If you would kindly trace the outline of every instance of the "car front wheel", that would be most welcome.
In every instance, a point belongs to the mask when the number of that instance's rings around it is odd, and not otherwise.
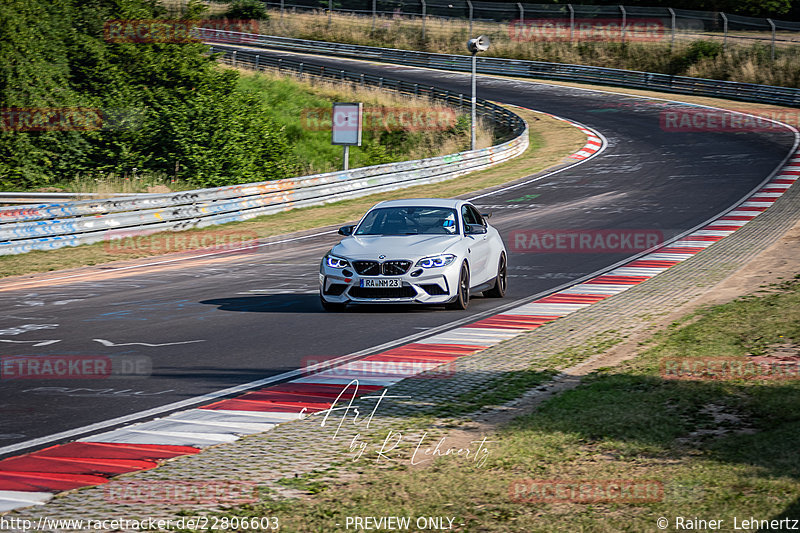
[[[463,310],[467,309],[469,302],[469,283],[470,279],[469,270],[466,263],[463,263],[461,269],[459,279],[459,284],[457,294],[455,298],[451,303],[447,304],[447,309],[459,310]]]

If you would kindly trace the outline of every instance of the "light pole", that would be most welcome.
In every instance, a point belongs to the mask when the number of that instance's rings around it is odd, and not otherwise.
[[[488,37],[484,36],[479,37],[468,40],[467,47],[472,54],[471,95],[471,150],[475,150],[476,140],[476,57],[478,52],[482,52],[488,50],[490,42]]]

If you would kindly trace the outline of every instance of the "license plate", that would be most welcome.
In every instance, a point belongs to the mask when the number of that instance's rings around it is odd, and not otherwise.
[[[401,280],[397,279],[360,279],[360,287],[365,288],[398,288],[402,287]]]

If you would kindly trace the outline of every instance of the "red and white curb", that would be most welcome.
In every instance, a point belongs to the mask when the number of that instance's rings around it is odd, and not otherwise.
[[[337,398],[348,400],[355,396],[352,388],[342,392],[343,385],[357,378],[359,383],[357,396],[381,390],[401,380],[483,350],[620,293],[691,257],[736,231],[770,207],[800,176],[800,151],[796,151],[784,167],[762,187],[732,209],[691,233],[631,261],[593,278],[498,314],[416,342],[364,357],[337,367],[191,409],[176,412],[163,418],[131,425],[0,461],[0,512],[45,503],[57,492],[107,483],[118,474],[155,468],[166,459],[198,453],[205,447],[232,442],[245,435],[266,432],[279,424],[331,408]]]
[[[569,123],[581,130],[587,136],[587,140],[584,146],[578,151],[568,156],[570,159],[583,160],[589,158],[597,154],[602,149],[605,144],[601,137],[596,132],[585,127],[577,123],[552,115],[547,115],[558,120],[564,121]]]
[[[596,155],[606,146],[606,142],[599,133],[581,124],[559,116],[512,104],[502,104],[509,107],[513,107],[545,115],[556,120],[567,123],[583,132],[587,138],[583,147],[579,150],[566,157],[572,159],[580,161],[590,158]]]

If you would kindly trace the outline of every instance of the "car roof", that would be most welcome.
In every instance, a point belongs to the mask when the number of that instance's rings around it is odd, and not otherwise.
[[[438,207],[457,208],[466,202],[465,200],[441,198],[413,198],[409,199],[392,200],[381,202],[375,205],[374,208],[383,207]]]

